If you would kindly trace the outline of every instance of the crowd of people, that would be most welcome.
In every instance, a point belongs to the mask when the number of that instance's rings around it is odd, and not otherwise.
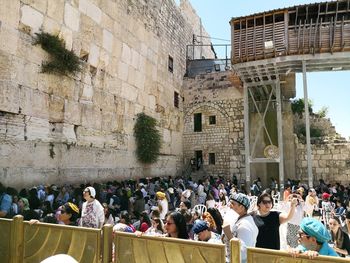
[[[137,180],[117,181],[104,183],[82,184],[78,186],[68,185],[39,185],[28,189],[24,188],[19,191],[11,187],[6,187],[0,183],[0,217],[11,218],[16,215],[22,215],[24,219],[34,223],[41,222],[96,228],[100,228],[105,224],[112,224],[114,230],[135,233],[139,235],[164,236],[171,238],[189,239],[205,242],[226,244],[227,263],[229,262],[230,254],[229,242],[233,237],[241,242],[241,260],[246,261],[246,247],[256,247],[280,250],[283,238],[287,245],[285,249],[293,256],[305,254],[311,257],[322,255],[347,257],[350,252],[350,243],[349,239],[350,227],[349,196],[350,189],[340,184],[328,185],[321,179],[315,189],[299,182],[287,180],[283,196],[279,197],[277,181],[271,178],[270,187],[264,189],[259,179],[254,181],[248,193],[238,187],[235,178],[229,179],[208,177],[197,182],[172,177],[162,178],[157,177]],[[285,236],[280,236],[280,227],[283,223],[287,225]]]

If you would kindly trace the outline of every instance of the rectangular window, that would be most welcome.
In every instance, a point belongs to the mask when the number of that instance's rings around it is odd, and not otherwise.
[[[168,61],[168,68],[169,72],[173,73],[173,59],[169,54]]]
[[[197,113],[195,114],[194,115],[194,132],[201,132],[202,130],[202,115],[201,113]]]
[[[174,92],[174,106],[177,108],[179,108],[179,93],[175,91]]]
[[[209,124],[211,125],[215,125],[216,123],[216,117],[214,114],[213,116],[209,116]]]
[[[209,165],[215,165],[215,153],[209,153]]]

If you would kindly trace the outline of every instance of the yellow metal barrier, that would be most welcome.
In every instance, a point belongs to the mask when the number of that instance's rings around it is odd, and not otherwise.
[[[138,237],[133,234],[117,232],[113,241],[112,238],[112,226],[104,226],[103,230],[42,223],[31,225],[27,222],[23,222],[23,216],[17,216],[12,219],[0,219],[0,262],[9,263],[36,263],[50,256],[61,253],[71,255],[79,262],[88,263],[108,263],[112,261],[112,241],[115,245],[115,263],[122,263],[225,263],[225,245],[170,238],[145,236]],[[287,252],[257,248],[247,248],[247,263],[295,263],[338,263],[349,262],[349,259],[322,256],[312,259],[302,255],[297,258],[292,258]],[[232,239],[230,243],[231,251],[231,263],[240,263],[240,242]]]
[[[87,228],[59,225],[40,223],[31,225],[27,222],[23,222],[23,216],[17,216],[12,220],[0,219],[0,229],[1,233],[0,246],[0,250],[1,262],[20,263],[37,263],[50,256],[58,254],[68,254],[80,262],[88,263],[111,262],[112,240],[112,225],[104,226],[102,231],[98,229]]]
[[[313,259],[309,259],[307,256],[301,255],[297,258],[292,257],[286,252],[275,250],[256,248],[247,248],[247,263],[272,263],[270,262],[278,263],[296,263],[294,262],[301,263],[342,263],[346,262],[349,263],[349,260],[344,258],[334,257],[323,256],[319,256]]]
[[[200,242],[180,239],[161,237],[144,236],[138,237],[136,235],[129,233],[116,232],[114,240],[115,248],[115,262],[118,263],[225,263],[225,246],[220,244],[212,244],[204,242]]]
[[[240,247],[240,241],[237,239],[235,238],[230,240],[231,255],[230,259],[232,260],[229,262],[234,263],[239,263],[241,262]]]
[[[12,224],[12,220],[8,219],[3,219],[0,225],[0,231],[1,235],[0,242],[0,257],[3,262],[10,262],[10,258],[9,253],[11,249],[11,230],[13,230],[13,228],[11,228]]]

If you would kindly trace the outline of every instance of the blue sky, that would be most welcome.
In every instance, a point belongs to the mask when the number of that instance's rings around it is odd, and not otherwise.
[[[243,16],[255,13],[302,4],[314,3],[322,1],[284,0],[230,0],[189,0],[199,16],[201,17],[203,25],[212,38],[217,38],[229,40],[231,35],[229,22],[232,17],[236,17]],[[327,106],[329,109],[327,117],[330,118],[338,133],[347,138],[350,138],[350,89],[348,89],[350,81],[350,71],[345,71],[341,72],[307,73],[308,94],[314,105],[314,111],[318,111],[323,106]],[[297,97],[303,97],[302,74],[297,74]],[[230,43],[225,41],[212,40],[213,44],[225,44]],[[179,3],[179,0],[174,1]]]

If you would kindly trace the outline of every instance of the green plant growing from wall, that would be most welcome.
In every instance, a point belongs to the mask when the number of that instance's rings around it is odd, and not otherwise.
[[[291,105],[291,107],[293,114],[298,114],[300,116],[304,113],[305,109],[305,104],[304,99],[301,98],[299,99],[292,100]],[[313,102],[310,100],[308,100],[309,113],[312,114],[313,112],[312,105],[313,107]]]
[[[138,160],[143,163],[148,164],[156,162],[158,158],[160,152],[161,142],[161,136],[159,132],[156,127],[157,123],[156,119],[153,118],[143,113],[139,113],[134,127],[134,134],[136,141],[136,155]]]
[[[81,62],[78,56],[75,55],[74,52],[66,49],[64,41],[56,35],[52,35],[48,33],[40,32],[42,33],[36,33],[36,36],[34,44],[40,44],[43,49],[51,55],[51,61],[42,63],[42,72],[47,73],[55,73],[65,75],[74,74],[81,71]]]

